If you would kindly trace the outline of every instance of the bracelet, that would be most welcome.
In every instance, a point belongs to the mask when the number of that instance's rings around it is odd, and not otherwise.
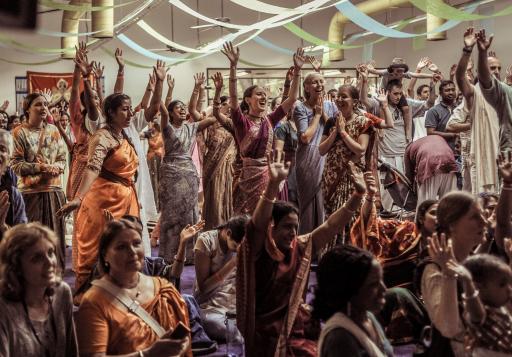
[[[373,196],[366,195],[365,199],[370,202],[374,202],[372,203],[376,202],[376,198]]]
[[[153,92],[153,89],[149,88],[147,88],[146,91]]]
[[[465,53],[471,54],[473,49],[473,47],[471,46],[464,46],[462,50]]]
[[[260,196],[260,199],[262,199],[267,202],[274,204],[276,202],[276,198],[272,199],[271,199],[267,197],[266,198],[265,192],[264,190]]]
[[[186,259],[187,258],[182,259],[178,259],[177,253],[174,257],[174,261],[180,263],[185,263]]]
[[[464,301],[468,300],[475,299],[479,296],[479,290],[476,290],[475,288],[473,295],[469,296],[465,296],[467,295],[464,293],[461,294],[461,296]]]
[[[502,190],[508,191],[512,191],[512,185],[508,186],[510,185],[505,186],[504,184],[502,187]]]
[[[138,351],[139,357],[144,357],[144,355],[142,351],[140,350]]]

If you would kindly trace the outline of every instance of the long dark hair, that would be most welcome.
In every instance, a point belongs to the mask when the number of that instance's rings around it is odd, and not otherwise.
[[[438,233],[450,234],[450,226],[455,223],[465,215],[468,213],[474,203],[476,202],[474,197],[471,194],[464,191],[456,191],[448,193],[439,202],[437,210]]]
[[[322,258],[318,266],[317,279],[318,282],[313,303],[313,315],[324,321],[328,319],[335,313],[341,311],[346,311],[347,305],[351,299],[359,290],[363,285],[370,271],[374,257],[370,252],[353,246],[345,245],[336,247],[325,254]]]
[[[430,208],[431,207],[439,201],[432,199],[427,199],[420,204],[417,209],[415,222],[417,230],[420,231],[423,229],[425,216],[427,212]]]
[[[246,103],[245,98],[249,98],[252,96],[254,89],[255,89],[259,86],[257,85],[252,85],[244,90],[244,92],[242,100],[240,104],[240,109],[242,113],[248,113],[250,108],[249,109],[249,105]]]
[[[101,273],[105,274],[109,272],[110,266],[106,263],[105,258],[106,253],[108,249],[116,237],[124,230],[131,229],[141,235],[140,228],[131,220],[124,218],[118,220],[114,220],[107,223],[103,232],[100,238],[99,246],[99,250],[98,257],[99,263],[98,267]]]
[[[121,106],[123,101],[126,100],[131,100],[131,99],[128,95],[121,93],[115,93],[106,97],[103,102],[103,110],[107,124],[111,124],[113,117],[113,113]]]

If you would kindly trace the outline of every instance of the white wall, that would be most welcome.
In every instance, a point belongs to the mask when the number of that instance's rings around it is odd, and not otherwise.
[[[439,42],[427,42],[424,49],[413,51],[412,40],[387,40],[374,46],[373,55],[379,65],[384,66],[390,62],[393,57],[398,56],[405,58],[410,67],[414,69],[419,57],[430,56],[446,72],[452,64],[457,62],[461,52],[463,31],[470,23],[460,25],[449,31],[448,40]],[[14,110],[15,96],[14,77],[25,75],[27,70],[46,72],[72,72],[74,64],[69,60],[41,66],[16,65],[0,61],[0,77],[2,81],[0,88],[0,100],[8,99],[13,103],[10,111]],[[175,97],[184,100],[188,99],[193,85],[192,74],[198,71],[203,71],[208,67],[227,67],[227,61],[221,53],[173,67],[170,73],[176,77]],[[506,65],[512,62],[512,46],[510,46],[510,25],[512,15],[494,19],[495,40],[492,47]],[[264,48],[254,42],[242,46],[242,57],[247,60],[263,64],[284,63],[291,63],[291,58]],[[196,23],[195,19],[175,9],[174,14],[174,29],[175,41],[192,46],[197,45],[197,32],[188,28]],[[127,66],[125,70],[125,90],[137,103],[144,92],[149,70]],[[302,19],[304,29],[321,38],[327,38],[328,24],[335,10],[329,9]],[[9,36],[13,39],[32,46],[56,48],[60,46],[60,39],[34,34],[29,34],[3,29],[0,34]],[[170,37],[170,6],[165,2],[145,18],[154,28]],[[106,87],[107,94],[112,91],[117,69],[116,61],[99,48],[90,54],[90,58],[100,61],[105,65]],[[281,46],[291,49],[301,46],[302,41],[284,29],[274,29],[265,32],[262,36]],[[258,14],[243,9],[228,1],[224,1],[224,14],[231,17],[233,23],[248,24],[258,20]],[[33,62],[42,61],[51,57],[39,56],[4,48],[0,52],[0,57],[22,62]],[[104,45],[113,50],[117,45],[124,49],[124,54],[126,58],[145,65],[153,65],[154,61],[139,55],[116,40],[111,40]],[[136,27],[132,27],[126,34],[147,48],[158,48],[163,46]],[[50,13],[39,17],[39,27],[49,30],[60,31],[61,13]],[[350,67],[360,62],[362,58],[362,49],[356,49],[345,52],[346,61],[333,63],[332,67]],[[211,17],[220,16],[219,0],[200,1],[200,11]],[[412,14],[413,9],[390,9],[387,20],[392,22]],[[220,30],[215,29],[199,33],[201,42],[213,40],[220,35]],[[300,0],[288,0],[275,3],[284,6],[294,7],[300,5]],[[509,0],[499,0],[494,3],[497,10],[511,4]],[[357,26],[350,24],[346,26],[345,34],[360,30]],[[374,18],[382,22],[386,21],[386,14],[380,14]],[[118,10],[116,17],[123,17],[129,10]],[[170,56],[175,55],[164,51],[163,55]],[[196,1],[187,1],[192,7]],[[412,27],[404,30],[413,31]]]

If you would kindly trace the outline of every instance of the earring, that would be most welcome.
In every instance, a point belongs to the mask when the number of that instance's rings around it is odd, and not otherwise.
[[[104,265],[105,269],[109,270],[108,269],[110,268],[110,264],[107,262],[106,261]]]

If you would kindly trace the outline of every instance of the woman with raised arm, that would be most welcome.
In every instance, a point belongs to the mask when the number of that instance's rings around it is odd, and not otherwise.
[[[243,162],[242,171],[234,195],[234,210],[237,214],[253,212],[260,196],[264,190],[268,181],[268,170],[266,156],[272,150],[273,142],[273,129],[292,107],[298,97],[300,72],[305,60],[303,49],[298,49],[293,57],[294,65],[294,78],[291,84],[290,96],[270,114],[266,115],[267,103],[267,95],[263,87],[254,85],[245,89],[242,103],[238,104],[237,89],[237,65],[240,54],[239,48],[234,48],[231,43],[226,43],[222,52],[227,56],[230,62],[230,70],[229,89],[231,113],[234,128],[235,136]]]
[[[216,118],[208,118],[195,122],[186,122],[186,107],[180,100],[171,101],[167,108],[162,104],[162,89],[166,74],[165,64],[159,60],[154,70],[157,82],[147,115],[152,118],[159,109],[161,114],[161,127],[164,143],[165,152],[161,166],[161,172],[159,192],[161,211],[159,256],[164,258],[168,263],[174,262],[179,244],[180,233],[185,226],[194,224],[199,220],[198,201],[199,179],[195,165],[192,161],[191,152],[196,139],[197,132],[206,129],[215,122]],[[194,241],[188,242],[186,260],[192,262]]]
[[[78,260],[76,273],[77,277],[75,285],[77,290],[86,282],[97,259],[99,240],[106,222],[104,211],[109,211],[116,220],[127,214],[139,217],[140,209],[135,187],[135,178],[138,167],[138,159],[135,149],[123,129],[130,127],[130,122],[134,114],[131,104],[131,98],[125,94],[119,93],[109,95],[104,101],[104,111],[106,118],[106,126],[98,130],[90,140],[87,166],[74,199],[61,208],[57,214],[63,216],[78,209],[75,224],[75,232],[78,245]],[[79,303],[81,296],[75,296],[75,302]]]
[[[228,100],[226,96],[220,96],[223,86],[223,79],[221,73],[217,72],[212,78],[215,86],[215,93],[213,101],[213,115],[218,122],[208,128],[206,138],[206,153],[204,158],[203,167],[204,202],[203,213],[203,217],[206,223],[206,229],[212,229],[225,222],[233,216],[233,178],[234,170],[233,165],[236,159],[237,151],[231,119],[229,118],[230,112]]]

